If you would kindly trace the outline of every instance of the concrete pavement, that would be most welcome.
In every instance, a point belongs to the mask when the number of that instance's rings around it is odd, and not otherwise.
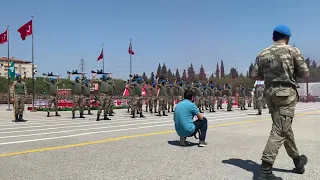
[[[258,174],[261,155],[268,137],[271,127],[270,115],[265,109],[262,116],[256,116],[256,111],[252,109],[241,111],[235,107],[233,112],[226,112],[226,108],[215,113],[205,113],[210,125],[207,135],[208,146],[203,148],[197,146],[183,147],[177,146],[179,138],[174,131],[173,116],[171,112],[168,117],[158,117],[145,112],[146,118],[131,119],[125,110],[117,110],[111,121],[95,122],[95,116],[86,116],[86,119],[71,119],[71,112],[61,112],[61,117],[53,117],[47,118],[45,112],[26,112],[25,118],[28,122],[16,123],[11,122],[13,117],[12,112],[5,111],[6,105],[0,107],[0,156],[1,160],[0,173],[0,179],[5,180],[25,180],[88,179],[144,179],[148,180],[157,179],[179,179],[186,180],[197,179],[232,180],[251,179]],[[308,155],[309,161],[304,176],[290,173],[294,166],[291,159],[287,156],[283,146],[281,149],[275,164],[275,174],[279,175],[285,179],[310,180],[316,180],[320,174],[319,169],[320,132],[319,127],[320,103],[299,103],[297,107],[293,127],[297,143],[300,153]],[[198,142],[193,138],[187,138],[191,142]]]

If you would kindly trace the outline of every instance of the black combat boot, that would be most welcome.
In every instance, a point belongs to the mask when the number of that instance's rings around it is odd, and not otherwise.
[[[22,114],[19,114],[19,116],[18,120],[20,121],[24,121],[23,116]]]
[[[163,112],[163,116],[168,116],[165,112],[164,110]]]
[[[62,115],[59,115],[57,111],[56,110],[55,116],[60,116]]]
[[[50,117],[50,112],[47,112],[47,117]]]
[[[258,176],[257,180],[282,180],[282,178],[280,177],[276,177],[272,172],[272,165],[268,163],[263,161],[261,166],[259,178]]]
[[[304,168],[308,161],[306,156],[304,155],[300,155],[302,156],[299,156],[293,159],[294,164],[296,168],[295,169],[295,173],[302,174],[305,172],[305,168]]]
[[[244,110],[248,110],[245,108],[244,106]]]
[[[158,113],[155,107],[154,112],[154,113]]]
[[[241,109],[242,110],[243,110],[242,106]]]
[[[130,108],[128,108],[127,111],[128,114],[130,112]]]
[[[259,112],[255,115],[263,115],[261,114],[263,113]]]
[[[154,110],[150,109],[150,113],[153,113],[153,111]]]
[[[132,112],[132,114],[131,118],[135,118],[135,112]]]
[[[15,114],[15,121],[13,122],[19,122],[18,114]]]
[[[72,112],[72,119],[75,119],[75,112]]]
[[[142,113],[142,111],[140,114],[140,118],[145,118],[145,117]]]
[[[85,118],[83,115],[83,113],[80,113],[80,118]]]
[[[167,112],[170,113],[170,109],[168,109]]]
[[[172,107],[171,112],[174,112],[174,109]]]
[[[109,113],[109,116],[115,116],[111,113],[113,112]]]
[[[104,119],[102,120],[112,120],[106,116],[108,115],[104,115]]]
[[[100,121],[100,114],[97,114],[97,118],[96,121]]]
[[[156,116],[162,116],[160,110]]]
[[[213,109],[215,108],[212,108],[212,112],[217,112]]]
[[[89,108],[88,113],[88,115],[93,115],[90,110]]]

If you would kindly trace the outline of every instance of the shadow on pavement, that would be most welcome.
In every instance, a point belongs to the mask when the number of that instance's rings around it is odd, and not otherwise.
[[[224,160],[223,159],[222,163],[229,164],[235,166],[236,166],[245,170],[253,173],[253,178],[254,180],[258,178],[260,169],[260,164],[257,163],[252,161],[253,160],[246,160],[238,159],[232,158],[234,159]],[[286,172],[290,173],[294,171],[293,170],[289,170],[283,169],[273,168],[273,171],[282,172]]]
[[[175,146],[185,147],[198,145],[198,143],[194,143],[192,142],[186,141],[186,146],[180,146],[180,141],[176,140],[174,141],[168,141],[168,144]]]

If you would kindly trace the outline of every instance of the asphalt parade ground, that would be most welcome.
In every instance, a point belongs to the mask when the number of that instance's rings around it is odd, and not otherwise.
[[[187,147],[179,147],[179,138],[174,131],[173,112],[166,117],[158,117],[153,114],[145,113],[146,118],[140,118],[132,119],[126,110],[115,110],[115,114],[110,121],[95,121],[97,111],[93,111],[94,115],[86,115],[85,119],[71,119],[71,112],[60,112],[61,117],[46,117],[46,112],[25,112],[26,122],[13,123],[13,111],[6,111],[7,106],[3,104],[0,108],[0,180],[63,180],[67,179],[86,180],[98,179],[105,180],[172,180],[193,180],[197,179],[224,180],[249,180],[258,175],[261,155],[266,143],[271,127],[271,119],[267,109],[263,110],[263,116],[254,115],[258,112],[249,107],[247,111],[242,111],[235,106],[232,112],[227,112],[225,105],[223,110],[219,110],[215,113],[204,112],[205,117],[210,121],[207,136],[208,147],[197,147],[198,139],[188,137],[188,141],[194,143]],[[320,103],[298,103],[296,110],[296,116],[293,122],[293,128],[298,148],[301,154],[306,154],[309,160],[305,174],[301,175],[292,173],[293,163],[286,153],[284,147],[281,148],[274,166],[274,173],[284,179],[293,180],[317,180],[320,176],[320,122],[319,118],[320,112]]]

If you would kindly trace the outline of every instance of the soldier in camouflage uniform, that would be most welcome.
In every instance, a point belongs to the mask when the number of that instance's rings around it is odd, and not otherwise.
[[[50,117],[50,111],[52,111],[52,104],[54,104],[55,115],[57,116],[61,116],[58,113],[58,102],[57,91],[57,87],[60,83],[58,76],[56,81],[54,78],[52,78],[50,79],[50,83],[46,81],[47,76],[46,75],[43,79],[43,81],[48,87],[48,93],[50,97],[49,96],[47,112],[47,117]]]
[[[247,110],[245,107],[245,88],[244,87],[240,87],[238,93],[239,91],[239,98],[240,102],[239,102],[241,110]]]
[[[97,117],[96,121],[100,121],[100,115],[103,109],[104,113],[104,117],[103,120],[111,120],[108,116],[108,112],[110,104],[110,101],[112,101],[112,97],[113,87],[109,84],[107,79],[107,75],[105,74],[102,75],[101,80],[95,79],[96,73],[94,73],[92,78],[92,82],[97,83],[98,83],[98,91],[100,95],[99,98],[99,108],[97,113]]]
[[[257,115],[262,115],[262,107],[263,93],[263,89],[261,85],[257,85],[256,88],[255,96],[256,100],[256,107],[258,111]]]
[[[240,86],[237,86],[236,88],[236,92],[238,95],[237,99],[238,103],[238,108],[242,107],[241,106],[240,99],[241,99],[240,97],[240,93],[241,89]]]
[[[132,107],[132,104],[134,95],[133,90],[133,86],[131,84],[131,80],[127,80],[127,83],[125,88],[128,90],[129,94],[129,96],[127,98],[128,108],[127,112],[129,113]]]
[[[195,103],[194,101],[195,105],[199,108],[200,113],[204,113],[203,112],[201,109],[201,100],[202,90],[200,85],[202,85],[198,82],[197,82],[195,87],[192,87],[192,90],[195,95],[194,99]]]
[[[231,85],[226,84],[225,89],[227,100],[228,101],[227,106],[227,111],[232,111],[232,104],[233,106],[232,97],[232,89]]]
[[[217,109],[223,109],[222,106],[222,89],[223,88],[219,87],[217,93],[216,91],[217,103]]]
[[[88,109],[88,115],[94,115],[91,112],[91,100],[90,93],[91,83],[87,80],[85,80],[84,83],[83,87],[82,85],[83,90],[82,88],[84,103],[87,105]]]
[[[142,112],[143,101],[142,90],[143,85],[144,87],[143,79],[141,77],[137,77],[135,82],[133,83],[134,95],[134,102],[132,108],[132,118],[135,118],[135,113],[139,114],[141,118],[143,118],[145,117]]]
[[[182,100],[183,102],[185,89],[183,86],[183,82],[181,80],[180,82],[179,80],[178,85],[175,85],[178,83],[174,83],[176,84],[174,85],[177,90],[177,103],[181,102]]]
[[[265,86],[264,94],[270,111],[273,123],[269,138],[262,156],[262,163],[258,180],[282,180],[282,178],[275,176],[272,172],[272,168],[280,147],[284,144],[287,153],[293,160],[295,167],[295,172],[301,174],[305,173],[305,166],[307,163],[307,158],[304,154],[300,156],[295,142],[292,128],[292,124],[295,112],[295,108],[299,98],[297,88],[299,87],[296,78],[304,78],[307,82],[309,75],[309,70],[301,54],[299,49],[288,45],[289,39],[291,32],[289,28],[283,24],[275,28],[273,34],[274,44],[261,51],[257,56],[255,64],[252,73],[253,80],[264,80]]]
[[[13,96],[12,99],[14,102],[14,108],[15,118],[15,122],[24,121],[23,118],[24,107],[27,93],[27,89],[25,83],[26,82],[23,82],[20,74],[16,74],[16,79],[13,84],[12,87],[12,91],[11,95]]]
[[[253,99],[252,92],[253,94],[252,89],[253,88],[249,88],[248,91],[248,107],[252,107],[252,97]]]
[[[146,93],[146,94],[144,98],[145,106],[145,110],[146,112],[151,111],[150,108],[150,103],[151,95],[150,97],[151,86],[147,83],[145,84],[148,84],[142,87],[145,91]]]
[[[209,108],[209,112],[215,112],[214,108],[215,104],[215,98],[216,92],[216,88],[214,87],[214,83],[211,82],[209,85],[211,87],[207,90],[209,90],[209,104],[208,102]]]
[[[158,113],[157,110],[157,104],[158,100],[157,95],[157,87],[156,89],[157,84],[156,82],[152,82],[152,86],[150,90],[151,92],[151,97],[149,101],[150,108],[150,112],[152,113],[155,112],[153,113]]]
[[[208,90],[206,85],[203,85],[202,94],[202,110],[208,110]]]
[[[264,96],[262,99],[262,105],[263,109],[266,109],[266,100]],[[264,91],[264,85],[261,86],[263,91]]]
[[[174,95],[174,90],[173,85],[171,82],[167,88],[167,92],[168,102],[167,100],[168,104],[168,113],[170,113],[170,108],[172,113],[173,111],[174,113],[174,98],[175,100]]]
[[[165,98],[167,94],[166,82],[167,82],[166,80],[162,80],[160,84],[159,81],[159,79],[157,79],[158,85],[159,89],[160,88],[158,96],[159,102],[159,108],[158,112],[159,111],[157,116],[168,116],[165,112],[165,107],[166,105]]]
[[[111,76],[110,74],[107,74],[107,82],[111,88],[110,89],[110,94],[108,94],[112,97],[110,98],[109,99],[108,104],[107,108],[108,107],[107,111],[108,111],[109,116],[115,116],[113,115],[114,113],[114,102],[116,90],[116,85],[115,81]]]
[[[79,106],[80,114],[80,118],[86,118],[83,115],[84,107],[83,103],[82,90],[82,83],[80,77],[78,76],[75,77],[75,81],[72,81],[70,78],[71,74],[69,72],[68,74],[68,78],[69,82],[73,85],[72,93],[73,97],[72,117],[72,119],[75,119],[75,113],[77,105]]]

